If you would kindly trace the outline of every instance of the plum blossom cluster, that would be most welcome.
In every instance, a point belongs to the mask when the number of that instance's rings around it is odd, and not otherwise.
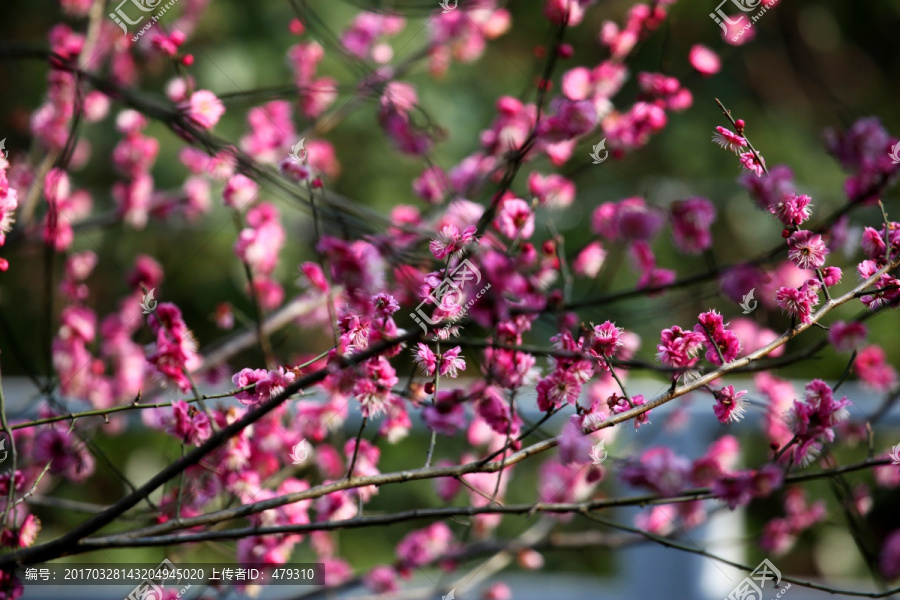
[[[691,330],[684,330],[678,326],[673,326],[662,331],[660,343],[657,347],[657,358],[665,365],[679,369],[679,372],[693,368],[699,360],[699,353],[705,348],[705,359],[713,365],[719,366],[732,361],[738,356],[741,350],[741,343],[735,332],[728,328],[721,314],[713,310],[702,313],[698,316],[698,324]]]
[[[738,133],[735,133],[725,127],[717,126],[712,139],[713,142],[719,145],[724,149],[731,151],[738,155],[741,166],[758,177],[761,177],[766,169],[765,162],[761,155],[757,152],[748,147],[749,143],[746,137],[743,136],[744,121],[740,119],[735,122]]]
[[[346,23],[334,42],[370,74],[349,87],[328,75],[325,44],[305,36],[307,29],[298,19],[289,26],[300,40],[284,52],[296,98],[286,99],[281,91],[246,110],[246,129],[236,144],[207,144],[222,119],[239,119],[214,91],[197,88],[192,55],[181,55],[207,3],[187,2],[176,29],[135,43],[104,24],[94,40],[59,24],[49,33],[52,53],[47,102],[31,116],[31,130],[39,147],[64,157],[45,170],[23,164],[19,176],[0,158],[0,246],[13,226],[19,190],[41,187],[33,230],[53,255],[65,255],[58,291],[64,303],[55,314],[50,345],[54,387],[36,422],[13,422],[20,461],[13,473],[0,475],[0,509],[9,509],[0,544],[12,550],[33,546],[42,524],[23,499],[50,489],[54,477],[80,485],[98,471],[92,439],[101,419],[77,419],[65,402],[82,401],[107,419],[103,433],[125,431],[125,418],[112,413],[135,409],[160,439],[204,456],[168,482],[150,520],[152,532],[202,533],[236,505],[251,528],[242,530],[233,552],[240,564],[286,564],[302,544],[323,566],[327,587],[361,584],[376,594],[398,593],[419,568],[454,570],[472,544],[501,538],[503,513],[496,508],[530,492],[536,505],[594,501],[617,479],[657,496],[634,520],[635,527],[659,535],[703,524],[714,506],[699,500],[659,503],[684,494],[706,494],[731,511],[777,494],[784,513],[765,524],[761,547],[777,554],[787,552],[801,533],[826,519],[824,502],[808,503],[801,488],[785,486],[786,470],[813,463],[836,438],[860,439],[857,424],[849,422],[846,398],[819,378],[808,383],[801,400],[789,382],[764,371],[754,377],[772,460],[742,469],[742,449],[736,437],[725,435],[712,442],[697,458],[678,455],[671,447],[640,448],[623,461],[620,472],[590,462],[595,443],[646,435],[660,416],[660,405],[683,396],[703,360],[726,377],[733,361],[780,338],[779,333],[748,318],[726,319],[727,309],[691,312],[692,326],[671,325],[660,331],[654,367],[672,385],[655,399],[626,391],[629,369],[646,367],[639,357],[641,339],[612,309],[588,325],[573,309],[571,278],[596,279],[621,257],[632,260],[631,286],[649,301],[670,288],[679,275],[668,249],[711,260],[717,205],[705,197],[686,194],[671,199],[634,191],[599,200],[581,247],[571,248],[560,234],[544,235],[543,210],[555,216],[582,211],[590,199],[576,187],[578,145],[600,134],[617,160],[648,144],[674,117],[692,106],[694,95],[679,79],[657,72],[633,72],[626,62],[659,29],[675,0],[635,4],[620,23],[604,20],[596,36],[602,57],[530,81],[528,94],[502,96],[489,108],[474,150],[441,167],[433,152],[442,138],[428,116],[433,96],[393,58],[408,19],[395,13],[360,12]],[[264,360],[227,365],[200,351],[194,311],[166,301],[145,319],[138,300],[164,282],[164,266],[148,255],[138,255],[120,283],[127,291],[107,314],[92,282],[100,258],[95,251],[74,251],[79,221],[94,215],[91,195],[78,187],[90,147],[74,125],[101,122],[123,95],[83,89],[69,69],[87,46],[97,49],[97,73],[109,72],[108,90],[139,83],[143,69],[176,62],[180,75],[165,86],[173,108],[165,121],[186,145],[177,154],[186,172],[184,183],[173,190],[157,189],[153,173],[161,142],[148,134],[157,111],[122,107],[114,120],[119,139],[110,153],[119,180],[110,187],[117,220],[136,230],[182,218],[188,227],[220,207],[212,204],[217,193],[239,229],[233,243],[233,255],[246,268],[248,294],[261,321],[276,312],[320,354],[291,356],[267,347],[262,321],[234,338],[255,339]],[[341,174],[340,150],[326,139],[310,139],[307,161],[300,165],[286,156],[302,130],[323,137],[342,116],[329,112],[345,89],[368,102],[389,147],[425,165],[407,190],[394,193],[410,197],[363,235],[346,222],[319,229],[299,265],[299,290],[292,290],[280,271],[297,245],[313,239],[289,236],[275,198],[260,199],[262,172],[316,199]],[[755,203],[781,225],[787,251],[771,269],[763,260],[722,269],[718,284],[729,299],[760,289],[760,303],[811,324],[821,296],[842,282],[842,269],[825,263],[853,244],[848,216],[827,231],[810,227],[813,205],[785,164],[769,168],[750,143],[742,120],[716,129],[713,141],[737,155],[744,171],[738,179]],[[387,467],[381,455],[411,434],[415,417],[432,432],[428,454],[420,459],[400,453],[405,479],[431,478],[435,498],[449,511],[464,505],[468,524],[437,520],[406,531],[394,545],[394,556],[359,573],[342,555],[338,532],[350,518],[370,519],[366,506],[393,483],[376,479]],[[428,75],[442,78],[454,62],[475,62],[490,42],[511,31],[511,12],[494,0],[475,0],[445,14],[436,9],[423,30],[428,41],[409,63],[426,60]],[[851,205],[872,204],[896,177],[885,150],[895,141],[876,120],[861,120],[846,132],[825,134],[828,148],[851,174],[844,188]],[[900,256],[900,222],[864,228],[859,244],[866,258],[856,268],[867,287],[858,296],[871,315],[900,301],[900,281],[890,269]],[[868,329],[860,320],[831,323],[827,339],[836,351],[851,354],[851,370],[874,391],[895,392],[899,377],[884,349],[867,341]],[[757,407],[746,386],[714,381],[700,388],[713,398],[710,418],[733,428]],[[561,31],[585,20],[594,0],[545,0],[542,14]],[[697,45],[677,59],[710,77],[722,68],[715,51]],[[422,304],[431,307],[430,325],[450,323],[429,343],[400,309]],[[879,565],[887,576],[900,575],[900,538],[897,531],[886,538]],[[551,66],[580,55],[560,39],[534,53]],[[537,482],[530,491],[510,486],[526,457],[536,468]],[[559,432],[546,447],[523,450],[541,425]],[[311,443],[313,461],[289,464],[290,450],[303,439]],[[16,598],[22,586],[0,570],[0,598]],[[221,303],[214,317],[223,328],[233,328],[237,311]],[[66,15],[87,16],[91,3],[61,0]],[[523,568],[536,569],[544,562],[534,549],[517,553]],[[896,471],[876,471],[876,485],[900,486]],[[447,279],[471,258],[471,270],[449,292]],[[861,514],[871,499],[867,488],[853,491],[853,501]],[[498,583],[487,590],[486,599],[509,599],[509,589]],[[220,443],[214,434],[238,423],[247,425]],[[535,427],[523,413],[536,406],[544,415]],[[351,414],[361,418],[359,434],[347,438]],[[458,338],[462,320],[481,340]],[[232,385],[225,394],[203,395],[207,386]],[[569,522],[574,513],[550,513],[549,521]],[[605,311],[609,298],[579,306]],[[665,424],[677,430],[681,406]],[[142,395],[156,397],[155,407],[141,406]]]
[[[890,149],[900,140],[886,131],[879,119],[872,117],[860,119],[844,132],[828,128],[824,134],[827,149],[850,174],[845,181],[844,192],[851,201],[866,204],[875,203],[889,182],[895,180],[900,167],[890,159]]]
[[[6,242],[6,236],[10,231],[14,222],[15,211],[18,206],[18,194],[16,189],[12,187],[7,174],[10,164],[8,160],[8,153],[0,153],[0,247]],[[0,257],[0,271],[6,271],[9,266],[7,259]]]
[[[791,457],[795,463],[808,464],[821,452],[824,445],[835,440],[834,427],[849,417],[846,407],[852,405],[845,395],[839,400],[835,400],[831,387],[821,380],[817,379],[807,384],[803,401],[795,400],[788,413],[788,419],[797,444],[791,448]]]

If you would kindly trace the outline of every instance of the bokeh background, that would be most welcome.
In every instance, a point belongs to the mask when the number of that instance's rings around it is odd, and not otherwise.
[[[567,248],[579,249],[591,240],[588,217],[599,203],[640,195],[658,207],[694,194],[712,199],[718,211],[712,254],[720,265],[752,258],[782,242],[780,226],[755,207],[736,179],[740,172],[735,158],[709,142],[714,127],[725,122],[713,99],[718,98],[747,123],[747,132],[770,166],[786,163],[794,170],[798,189],[814,198],[814,224],[845,203],[843,171],[823,147],[823,128],[846,128],[860,117],[877,116],[892,134],[900,135],[900,2],[815,1],[780,2],[755,25],[756,39],[742,46],[727,45],[709,16],[715,0],[681,0],[661,29],[641,44],[629,65],[632,75],[638,71],[662,72],[679,78],[695,95],[692,108],[673,115],[669,126],[642,149],[594,167],[584,143],[561,172],[576,181],[576,204],[552,215],[554,226],[565,236]],[[212,319],[216,304],[228,302],[246,316],[253,312],[244,291],[244,272],[231,250],[236,236],[229,211],[216,202],[212,214],[196,222],[152,220],[142,232],[114,223],[77,229],[73,250],[94,249],[101,259],[89,283],[92,308],[106,315],[128,290],[124,277],[139,252],[151,255],[165,267],[165,279],[156,295],[179,305],[203,350],[223,335]],[[540,2],[509,1],[513,26],[474,64],[455,64],[446,78],[436,81],[420,66],[406,78],[418,88],[421,106],[443,135],[429,159],[448,169],[476,148],[479,132],[492,122],[496,97],[506,94],[534,101],[534,79],[543,63],[535,47],[551,44],[554,27],[542,17]],[[284,53],[296,40],[286,25],[295,16],[288,2],[214,1],[184,49],[197,57],[191,70],[200,88],[212,90],[226,101],[227,112],[214,131],[235,143],[247,130],[246,110],[271,98],[293,99],[292,94],[259,96],[248,91],[288,85],[293,77]],[[338,121],[325,136],[335,146],[343,173],[327,185],[337,193],[386,214],[396,204],[425,205],[412,194],[411,182],[426,164],[398,154],[376,125],[377,101],[373,96]],[[3,250],[13,266],[0,280],[0,344],[5,379],[46,373],[42,340],[43,253],[20,235]],[[340,81],[339,107],[354,97],[360,67],[335,50],[335,39],[360,9],[394,8],[409,18],[405,31],[392,41],[397,62],[413,54],[426,42],[421,30],[436,2],[374,3],[361,0],[320,0],[305,5],[322,20],[303,37],[319,37],[327,53],[319,71]],[[686,324],[709,307],[737,316],[737,309],[713,281],[657,298],[637,299],[580,311],[583,322],[611,320],[642,336],[638,357],[652,362],[660,330],[675,323]],[[47,65],[35,60],[0,60],[0,134],[9,152],[42,158],[29,135],[29,115],[45,98]],[[175,441],[134,424],[125,436],[98,435],[93,442],[125,473],[139,482],[180,452]],[[92,193],[96,217],[115,210],[110,190],[116,177],[109,156],[119,137],[110,120],[83,128],[92,156],[72,180]],[[0,21],[0,44],[28,44],[46,49],[48,28],[61,21],[83,27],[84,23],[65,18],[55,1],[5,3]],[[276,276],[290,295],[296,292],[297,264],[316,259],[311,218],[296,202],[263,193],[281,209],[288,238]],[[555,76],[576,65],[594,66],[607,56],[596,40],[602,20],[621,21],[632,2],[611,0],[591,8],[583,24],[565,34],[576,55],[563,63]],[[385,538],[354,530],[340,533],[342,555],[361,568],[382,562],[405,532],[416,524],[391,526]],[[158,188],[178,188],[188,173],[177,157],[184,143],[158,122],[145,131],[160,140],[160,154],[153,173]],[[632,287],[636,277],[627,258],[613,250],[609,259],[622,262],[595,281],[575,280],[574,300]],[[597,573],[617,569],[613,553],[597,551],[547,554],[547,570]],[[272,338],[277,352],[284,360],[327,350],[328,339],[317,332],[289,326]],[[54,494],[78,501],[104,503],[122,493],[121,483],[98,461],[98,473],[85,488],[61,484]],[[369,512],[439,504],[429,482],[413,482],[376,497]],[[846,366],[846,357],[828,351],[776,373],[786,378],[837,380]],[[786,572],[815,575],[822,569],[815,559],[816,545],[836,543],[825,532],[803,540],[780,564]],[[409,466],[409,456],[424,456],[428,440],[421,430],[398,446],[382,445],[382,472]],[[880,316],[870,330],[870,340],[883,346],[894,365],[900,355],[900,315],[894,312]],[[664,235],[654,245],[661,266],[688,275],[706,270],[707,258],[682,256]],[[706,79],[691,69],[686,55],[693,43],[708,45],[723,57],[723,71]],[[170,64],[156,59],[144,63],[141,92],[158,96],[175,73]],[[74,512],[38,508],[46,537],[64,530],[82,517]],[[508,502],[533,500],[537,473],[524,466],[517,469]],[[781,509],[776,501],[755,503],[749,526],[753,532]],[[777,331],[789,324],[784,315],[759,309],[751,318]],[[861,254],[829,257],[851,281]],[[115,560],[154,560],[159,550],[117,550]],[[555,330],[552,318],[537,322],[530,341],[543,344]],[[260,366],[259,352],[252,349],[230,361],[234,367]],[[526,194],[527,170],[553,170],[544,158],[527,168],[512,188]],[[189,551],[216,560],[229,558],[227,548],[206,546]],[[854,225],[880,222],[876,207],[855,211]],[[787,345],[789,353],[825,336],[814,330]],[[462,440],[439,445],[439,457],[458,458]],[[896,190],[883,197],[889,216],[900,218]],[[545,215],[539,215],[535,244],[550,237]],[[522,523],[506,518],[499,534],[516,534]],[[813,497],[831,498],[825,481],[810,488]],[[633,76],[618,98],[633,98],[636,84]],[[846,306],[835,312],[835,318],[850,318],[859,308]],[[891,506],[896,497],[876,497],[876,507]],[[863,458],[866,449],[859,448],[840,459]],[[864,575],[864,566],[855,563],[846,575]],[[298,133],[311,125],[295,114]],[[294,559],[311,560],[312,553],[302,548]],[[881,522],[896,527],[889,509]],[[107,561],[109,556],[84,556],[78,559]],[[767,451],[760,439],[759,460]]]

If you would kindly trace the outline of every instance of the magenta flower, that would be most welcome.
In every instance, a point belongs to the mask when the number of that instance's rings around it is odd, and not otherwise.
[[[538,199],[539,205],[554,208],[567,208],[574,202],[576,191],[575,184],[570,180],[558,174],[552,174],[545,176],[537,172],[533,172],[529,175],[528,182],[529,192]]]
[[[575,463],[580,464],[584,464],[591,460],[591,449],[594,443],[593,439],[582,432],[582,417],[578,415],[573,415],[565,423],[559,437],[559,459],[560,463],[567,465]]]
[[[376,416],[388,410],[394,397],[392,392],[393,386],[397,384],[399,380],[394,369],[384,356],[377,356],[367,360],[364,364],[365,377],[356,380],[353,385],[352,392],[360,403],[362,414],[367,417]]]
[[[447,525],[440,521],[421,529],[414,531],[406,535],[398,544],[396,548],[396,555],[400,564],[407,568],[421,566],[445,555],[454,543],[452,532]]]
[[[749,173],[745,173],[739,176],[739,183],[746,188],[761,209],[769,211],[785,197],[795,195],[793,183],[794,172],[786,165],[775,165],[768,173],[761,176],[755,176]]]
[[[422,413],[423,420],[430,429],[444,435],[451,436],[456,434],[460,430],[465,428],[467,424],[466,411],[464,405],[444,397],[444,393],[439,393],[442,398],[437,404],[425,406]]]
[[[825,257],[829,251],[820,235],[807,230],[801,230],[793,233],[786,241],[790,249],[788,255],[791,261],[800,268],[805,269],[816,269],[822,267],[825,262]]]
[[[645,400],[643,395],[633,395],[630,399],[614,394],[607,399],[608,408],[612,414],[619,414],[624,413],[634,408],[645,404]],[[650,424],[649,418],[652,410],[648,410],[634,417],[634,426],[635,430],[639,430],[642,425]]]
[[[252,268],[254,272],[263,275],[270,275],[277,266],[280,252],[285,240],[285,234],[281,224],[279,211],[274,205],[263,202],[252,208],[247,214],[247,227],[241,231],[234,247],[235,254]]]
[[[700,73],[704,76],[708,77],[718,72],[721,68],[721,61],[718,55],[712,50],[705,46],[696,44],[691,47],[689,55],[689,60],[692,66]]]
[[[785,554],[793,547],[798,537],[788,520],[780,517],[771,520],[764,526],[762,536],[760,540],[760,547],[767,552],[770,552],[778,556]]]
[[[854,366],[854,370],[859,378],[869,387],[878,391],[887,391],[893,389],[897,382],[897,372],[888,362],[884,351],[880,346],[872,345],[859,351]]]
[[[718,498],[725,501],[730,509],[733,510],[739,506],[747,505],[753,497],[754,487],[753,475],[752,472],[742,472],[738,473],[725,475],[719,478],[713,483],[712,490],[713,494]]]
[[[40,432],[34,437],[33,448],[33,458],[39,465],[50,464],[50,473],[63,476],[75,483],[81,483],[94,473],[95,464],[94,457],[85,445],[71,432],[64,427],[53,424],[50,428]],[[15,480],[16,487],[18,487],[18,471]]]
[[[596,126],[598,118],[597,112],[592,102],[586,101],[574,101],[567,98],[557,97],[550,102],[550,110],[556,113],[549,117],[545,117],[540,123],[538,131],[542,138],[551,143],[566,142],[589,132]]]
[[[657,358],[665,365],[680,368],[686,368],[693,367],[697,361],[697,354],[706,342],[707,338],[704,334],[690,330],[686,331],[677,326],[661,331],[661,341],[657,348]]]
[[[713,136],[712,141],[720,146],[724,149],[731,151],[737,154],[747,145],[747,139],[721,126],[717,126]]]
[[[682,252],[689,254],[698,254],[710,247],[712,243],[710,227],[716,218],[716,212],[714,206],[707,198],[693,197],[683,200],[674,202],[670,208],[673,238],[676,245]]]
[[[811,200],[809,196],[790,193],[784,195],[780,201],[769,205],[769,211],[778,217],[784,225],[789,226],[795,225],[800,225],[810,218],[811,212]]]
[[[818,291],[819,288],[817,280],[809,280],[803,284],[800,288],[781,287],[776,294],[776,304],[784,311],[793,317],[798,318],[803,324],[811,322],[811,314],[814,307],[818,304],[819,300]]]
[[[900,528],[890,533],[884,543],[880,552],[879,565],[881,572],[886,580],[894,580],[900,577]]]
[[[673,496],[686,488],[689,482],[691,465],[687,459],[676,454],[672,449],[665,447],[654,447],[648,449],[643,453],[638,461],[631,459],[622,467],[621,478],[628,484],[637,487],[644,487],[654,491],[664,496]]]
[[[842,271],[839,267],[830,266],[824,268],[822,273],[824,284],[829,287],[836,285],[842,280]]]
[[[868,331],[866,326],[861,322],[856,321],[852,322],[837,321],[829,326],[828,340],[837,351],[842,352],[850,352],[859,348],[866,338]]]
[[[521,424],[521,420],[517,413],[510,413],[510,408],[500,389],[495,386],[486,386],[481,394],[475,409],[478,414],[490,427],[493,431],[501,435],[517,435]]]
[[[717,366],[722,366],[722,361],[719,356],[720,351],[726,363],[734,360],[741,351],[741,344],[735,333],[727,329],[720,314],[713,310],[699,315],[698,319],[700,323],[693,328],[695,332],[703,335],[704,342],[707,347],[706,360]]]
[[[852,403],[845,397],[834,401],[832,389],[823,381],[817,379],[807,384],[804,401],[794,401],[793,406],[788,413],[788,419],[797,441],[792,450],[794,461],[805,466],[816,457],[824,444],[834,440],[834,427],[849,416],[846,407]]]
[[[414,354],[414,360],[428,377],[433,376],[437,367],[437,357],[430,348],[425,344],[421,342],[417,344],[417,348]]]
[[[463,248],[474,240],[474,235],[477,230],[476,226],[468,226],[461,234],[457,227],[451,224],[443,227],[437,238],[433,239],[430,243],[430,250],[436,259],[441,260],[450,255],[460,252]]]
[[[557,24],[565,24],[569,27],[575,27],[579,25],[584,17],[584,6],[588,3],[584,0],[548,0],[544,3],[543,14],[550,21]]]
[[[596,481],[588,482],[588,473],[601,471],[603,470],[589,469],[576,465],[564,465],[552,459],[541,464],[538,473],[538,497],[540,502],[547,503],[569,503],[581,501],[589,496]],[[555,518],[561,521],[571,520],[571,515],[562,514]]]
[[[257,384],[268,375],[265,369],[254,369],[246,368],[233,375],[232,381],[236,388],[242,388]],[[238,392],[233,396],[245,405],[256,403],[262,399],[255,389],[252,389]]]
[[[524,200],[517,198],[510,198],[503,201],[499,212],[495,221],[495,228],[508,238],[515,239],[517,236],[527,240],[534,232],[534,224],[533,215],[530,207]]]
[[[384,293],[380,293],[373,296],[372,300],[376,313],[376,317],[382,319],[386,319],[398,311],[400,307],[398,301],[390,294]]]
[[[721,423],[739,422],[744,415],[745,409],[745,402],[742,398],[747,394],[747,390],[735,391],[733,385],[729,385],[719,390],[713,392],[716,402],[714,406],[714,411],[717,418]]]
[[[886,250],[886,244],[880,233],[871,227],[865,227],[861,239],[861,245],[866,255],[870,260],[877,261],[883,260]]]
[[[374,567],[368,574],[363,577],[363,581],[368,590],[376,594],[388,594],[398,592],[400,588],[398,581],[399,577],[396,571],[391,567],[384,565]]]
[[[205,442],[212,434],[211,424],[207,415],[181,399],[172,404],[172,416],[167,428],[168,432],[174,435],[188,445],[198,446]]]
[[[622,335],[623,329],[616,327],[612,321],[607,321],[602,324],[592,327],[589,343],[589,351],[595,358],[612,358],[615,354],[618,348],[623,345]]]
[[[439,167],[434,166],[426,168],[418,178],[413,183],[413,191],[419,197],[430,204],[439,204],[444,198],[450,187],[450,183],[446,173]]]
[[[128,285],[135,289],[141,289],[141,286],[151,289],[158,287],[163,282],[163,269],[161,265],[151,257],[143,254],[136,256],[133,269],[129,272],[127,279]]]
[[[575,405],[583,387],[581,383],[571,371],[557,369],[549,376],[539,382],[536,387],[538,408],[545,412],[566,403]]]
[[[154,365],[158,371],[175,383],[182,391],[186,392],[190,390],[191,386],[185,372],[190,372],[198,368],[203,361],[196,352],[196,342],[183,320],[180,311],[173,303],[159,303],[156,310],[148,316],[148,324],[151,330],[156,336],[156,343],[153,347],[152,353],[147,357],[147,361]]]
[[[765,163],[763,158],[759,153],[755,154],[752,152],[743,152],[739,157],[741,165],[747,170],[756,174],[757,177],[762,177],[765,170]]]
[[[618,202],[615,212],[615,237],[619,237],[634,241],[648,241],[654,238],[664,224],[664,215],[657,210],[647,205],[643,198],[633,197]]]

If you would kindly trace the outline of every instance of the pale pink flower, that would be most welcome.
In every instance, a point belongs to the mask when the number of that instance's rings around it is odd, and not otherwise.
[[[691,47],[689,55],[689,61],[694,68],[703,75],[708,77],[720,71],[721,67],[721,61],[718,55],[712,50],[705,46],[696,44]]]
[[[575,184],[570,180],[558,174],[552,174],[545,176],[537,172],[533,172],[529,175],[528,184],[530,193],[536,197],[541,205],[545,205],[551,208],[567,208],[574,202],[576,191]]]
[[[573,270],[577,276],[592,278],[596,278],[605,261],[607,254],[602,245],[599,241],[594,241],[587,245],[578,255],[573,263]]]
[[[517,237],[524,239],[529,239],[534,232],[534,221],[532,212],[530,207],[524,200],[517,198],[510,198],[503,201],[501,208],[495,221],[495,228],[511,240]]]
[[[187,116],[205,129],[211,129],[219,120],[225,111],[224,105],[213,92],[206,90],[198,90],[192,94],[187,107]]]
[[[887,391],[893,388],[897,382],[897,372],[888,362],[884,351],[880,346],[872,345],[860,350],[854,363],[854,370],[859,378],[869,387],[878,391]]]
[[[441,358],[440,365],[438,373],[442,376],[447,376],[452,378],[456,378],[459,370],[465,370],[466,366],[465,359],[460,357],[461,349],[460,345],[442,353]]]
[[[425,343],[418,343],[414,359],[415,361],[427,376],[433,376],[437,367],[437,358],[433,351]]]
[[[250,178],[242,174],[238,173],[229,178],[222,192],[225,206],[238,210],[242,210],[248,206],[257,197],[259,190],[259,186]]]

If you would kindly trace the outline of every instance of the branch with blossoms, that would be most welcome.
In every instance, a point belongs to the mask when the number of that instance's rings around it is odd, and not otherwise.
[[[545,0],[540,8],[546,45],[535,48],[535,61],[507,54],[499,38],[525,33],[511,25],[535,7],[506,7],[493,0],[472,0],[421,15],[362,11],[347,20],[293,1],[283,84],[214,92],[204,30],[207,2],[184,2],[177,17],[125,38],[97,1],[59,0],[68,20],[49,30],[48,47],[0,45],[0,58],[48,67],[46,95],[27,123],[31,151],[13,146],[0,160],[0,271],[17,283],[32,253],[44,256],[41,341],[9,344],[38,388],[40,401],[17,416],[0,390],[0,425],[11,446],[12,469],[0,475],[0,599],[24,593],[16,568],[97,550],[219,544],[239,565],[288,563],[297,552],[311,552],[322,565],[326,593],[363,586],[372,594],[410,598],[479,585],[514,562],[538,570],[542,553],[610,543],[595,527],[625,532],[614,543],[648,542],[751,570],[678,540],[713,514],[770,503],[784,508],[753,537],[770,557],[780,557],[831,514],[841,514],[875,581],[900,577],[900,530],[881,536],[862,519],[876,489],[900,486],[895,460],[875,449],[875,428],[896,402],[898,378],[887,349],[869,341],[869,322],[889,323],[900,300],[900,227],[882,198],[897,181],[899,142],[874,118],[825,135],[827,149],[847,172],[844,203],[813,221],[815,203],[786,164],[765,164],[780,150],[751,144],[766,123],[739,118],[715,99],[728,123],[715,128],[713,141],[737,156],[738,184],[783,233],[780,245],[730,265],[715,253],[728,233],[719,222],[720,203],[705,197],[636,196],[594,202],[592,174],[607,177],[653,142],[695,102],[685,69],[710,78],[723,68],[719,54],[704,46],[671,49],[671,0],[635,4],[623,16],[590,0]],[[441,79],[491,52],[514,73],[537,76],[520,96],[499,95],[485,122],[442,128]],[[353,160],[345,132],[367,116],[392,152],[392,165],[418,170],[406,191],[391,188],[391,211],[384,215],[377,185],[355,186],[340,175]],[[609,469],[603,444],[619,445],[623,437],[676,426],[678,413],[698,396],[708,397],[708,421],[724,427],[697,457],[639,443]],[[119,456],[103,454],[98,443],[141,428],[180,455],[141,484],[131,484]],[[231,243],[230,265],[241,283],[231,303],[173,289],[193,268],[226,279],[201,250],[216,238]],[[171,264],[151,246],[135,249],[126,273],[94,238],[109,230],[203,239]],[[358,530],[398,533],[378,566],[362,568],[341,552],[342,536]],[[842,372],[806,381],[801,392],[773,373],[786,365],[800,369],[830,348],[841,355]],[[760,463],[738,468],[744,450],[731,429],[756,409],[770,451]],[[99,479],[109,472],[125,488],[107,504],[68,501],[58,489]],[[886,396],[875,418],[850,419],[854,399],[837,394],[852,377]],[[94,172],[93,134],[112,136],[109,170]],[[665,72],[635,71],[659,38],[665,38]],[[845,590],[788,574],[783,581],[851,596],[884,597],[892,593]],[[465,156],[449,160],[439,145],[446,136],[478,138]],[[427,589],[410,589],[414,570],[442,569],[449,577]],[[852,286],[834,258],[847,247],[862,252]],[[53,538],[55,510],[83,511],[86,518]],[[653,396],[633,393],[633,373],[653,374],[663,391]],[[501,536],[501,522],[539,515],[538,523],[523,533]],[[391,504],[412,481],[431,482],[433,494]],[[864,228],[854,244],[851,221],[877,205],[882,219]],[[601,58],[574,39],[596,22]],[[867,459],[842,463],[844,445],[866,441]],[[834,498],[809,498],[809,483],[834,481]],[[735,306],[759,300],[757,316],[728,318]],[[586,532],[573,544],[560,529],[574,518]],[[640,508],[630,526],[608,515],[620,507]],[[732,379],[753,372],[758,401]],[[834,321],[837,308],[858,305],[864,311],[850,320]],[[500,581],[487,587],[485,598],[509,598],[510,590]],[[600,309],[641,298],[643,312]],[[693,257],[707,268],[694,276],[678,273]],[[149,75],[173,73],[163,88]],[[848,479],[872,475],[871,489]],[[713,120],[712,100],[696,106]],[[304,221],[285,227],[298,208]],[[68,21],[89,17],[84,31]],[[104,531],[124,519],[128,529]]]

